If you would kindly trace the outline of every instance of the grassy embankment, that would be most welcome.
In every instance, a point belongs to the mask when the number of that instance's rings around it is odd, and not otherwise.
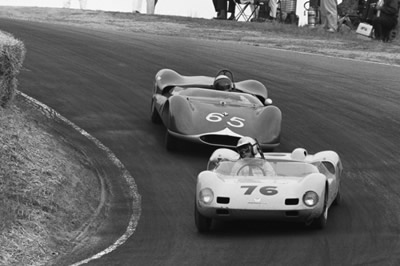
[[[22,66],[25,54],[25,48],[22,42],[0,31],[0,206],[0,265],[43,265],[55,258],[68,252],[74,245],[74,240],[81,232],[82,227],[95,211],[99,203],[99,181],[83,156],[45,130],[43,126],[44,122],[37,113],[22,109],[15,100],[17,82],[16,78]]]

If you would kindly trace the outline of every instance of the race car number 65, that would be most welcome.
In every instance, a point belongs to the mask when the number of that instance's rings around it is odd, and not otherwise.
[[[259,190],[260,193],[267,196],[271,196],[276,194],[279,192],[275,189],[278,187],[272,186],[263,186],[265,187],[261,187]],[[245,188],[246,190],[244,194],[247,195],[251,195],[253,191],[258,187],[256,186],[241,186],[241,188]]]
[[[243,127],[245,119],[237,117],[233,117],[226,123],[229,125],[233,127]],[[210,122],[221,122],[223,117],[226,116],[222,113],[211,113],[207,115],[206,119]]]

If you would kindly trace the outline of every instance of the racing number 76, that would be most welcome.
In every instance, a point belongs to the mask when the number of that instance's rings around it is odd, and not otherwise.
[[[275,189],[278,187],[272,186],[263,186],[265,187],[260,187],[259,190],[260,193],[267,196],[271,196],[276,194],[279,192]],[[252,186],[248,185],[250,186],[242,186],[240,187],[246,189],[245,193],[243,194],[247,195],[251,195],[253,192],[257,187],[258,186]]]

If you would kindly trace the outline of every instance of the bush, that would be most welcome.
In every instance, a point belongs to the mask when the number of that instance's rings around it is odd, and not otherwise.
[[[15,96],[18,83],[16,78],[22,66],[25,56],[26,50],[24,44],[20,41],[16,39],[11,35],[7,33],[0,31],[0,106],[4,108],[11,103]]]

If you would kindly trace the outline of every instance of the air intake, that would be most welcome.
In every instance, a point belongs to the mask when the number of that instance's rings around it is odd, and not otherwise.
[[[223,215],[221,216],[228,215],[229,215],[229,210],[227,209],[217,209],[216,212],[217,215]]]
[[[222,204],[228,204],[230,202],[230,198],[228,197],[217,197],[217,203]]]
[[[299,203],[299,199],[297,198],[289,198],[285,200],[285,205],[298,205]]]
[[[230,136],[222,135],[203,135],[205,136],[201,136],[200,139],[207,144],[211,145],[215,145],[229,147],[234,147],[236,146],[239,139],[239,137]]]

